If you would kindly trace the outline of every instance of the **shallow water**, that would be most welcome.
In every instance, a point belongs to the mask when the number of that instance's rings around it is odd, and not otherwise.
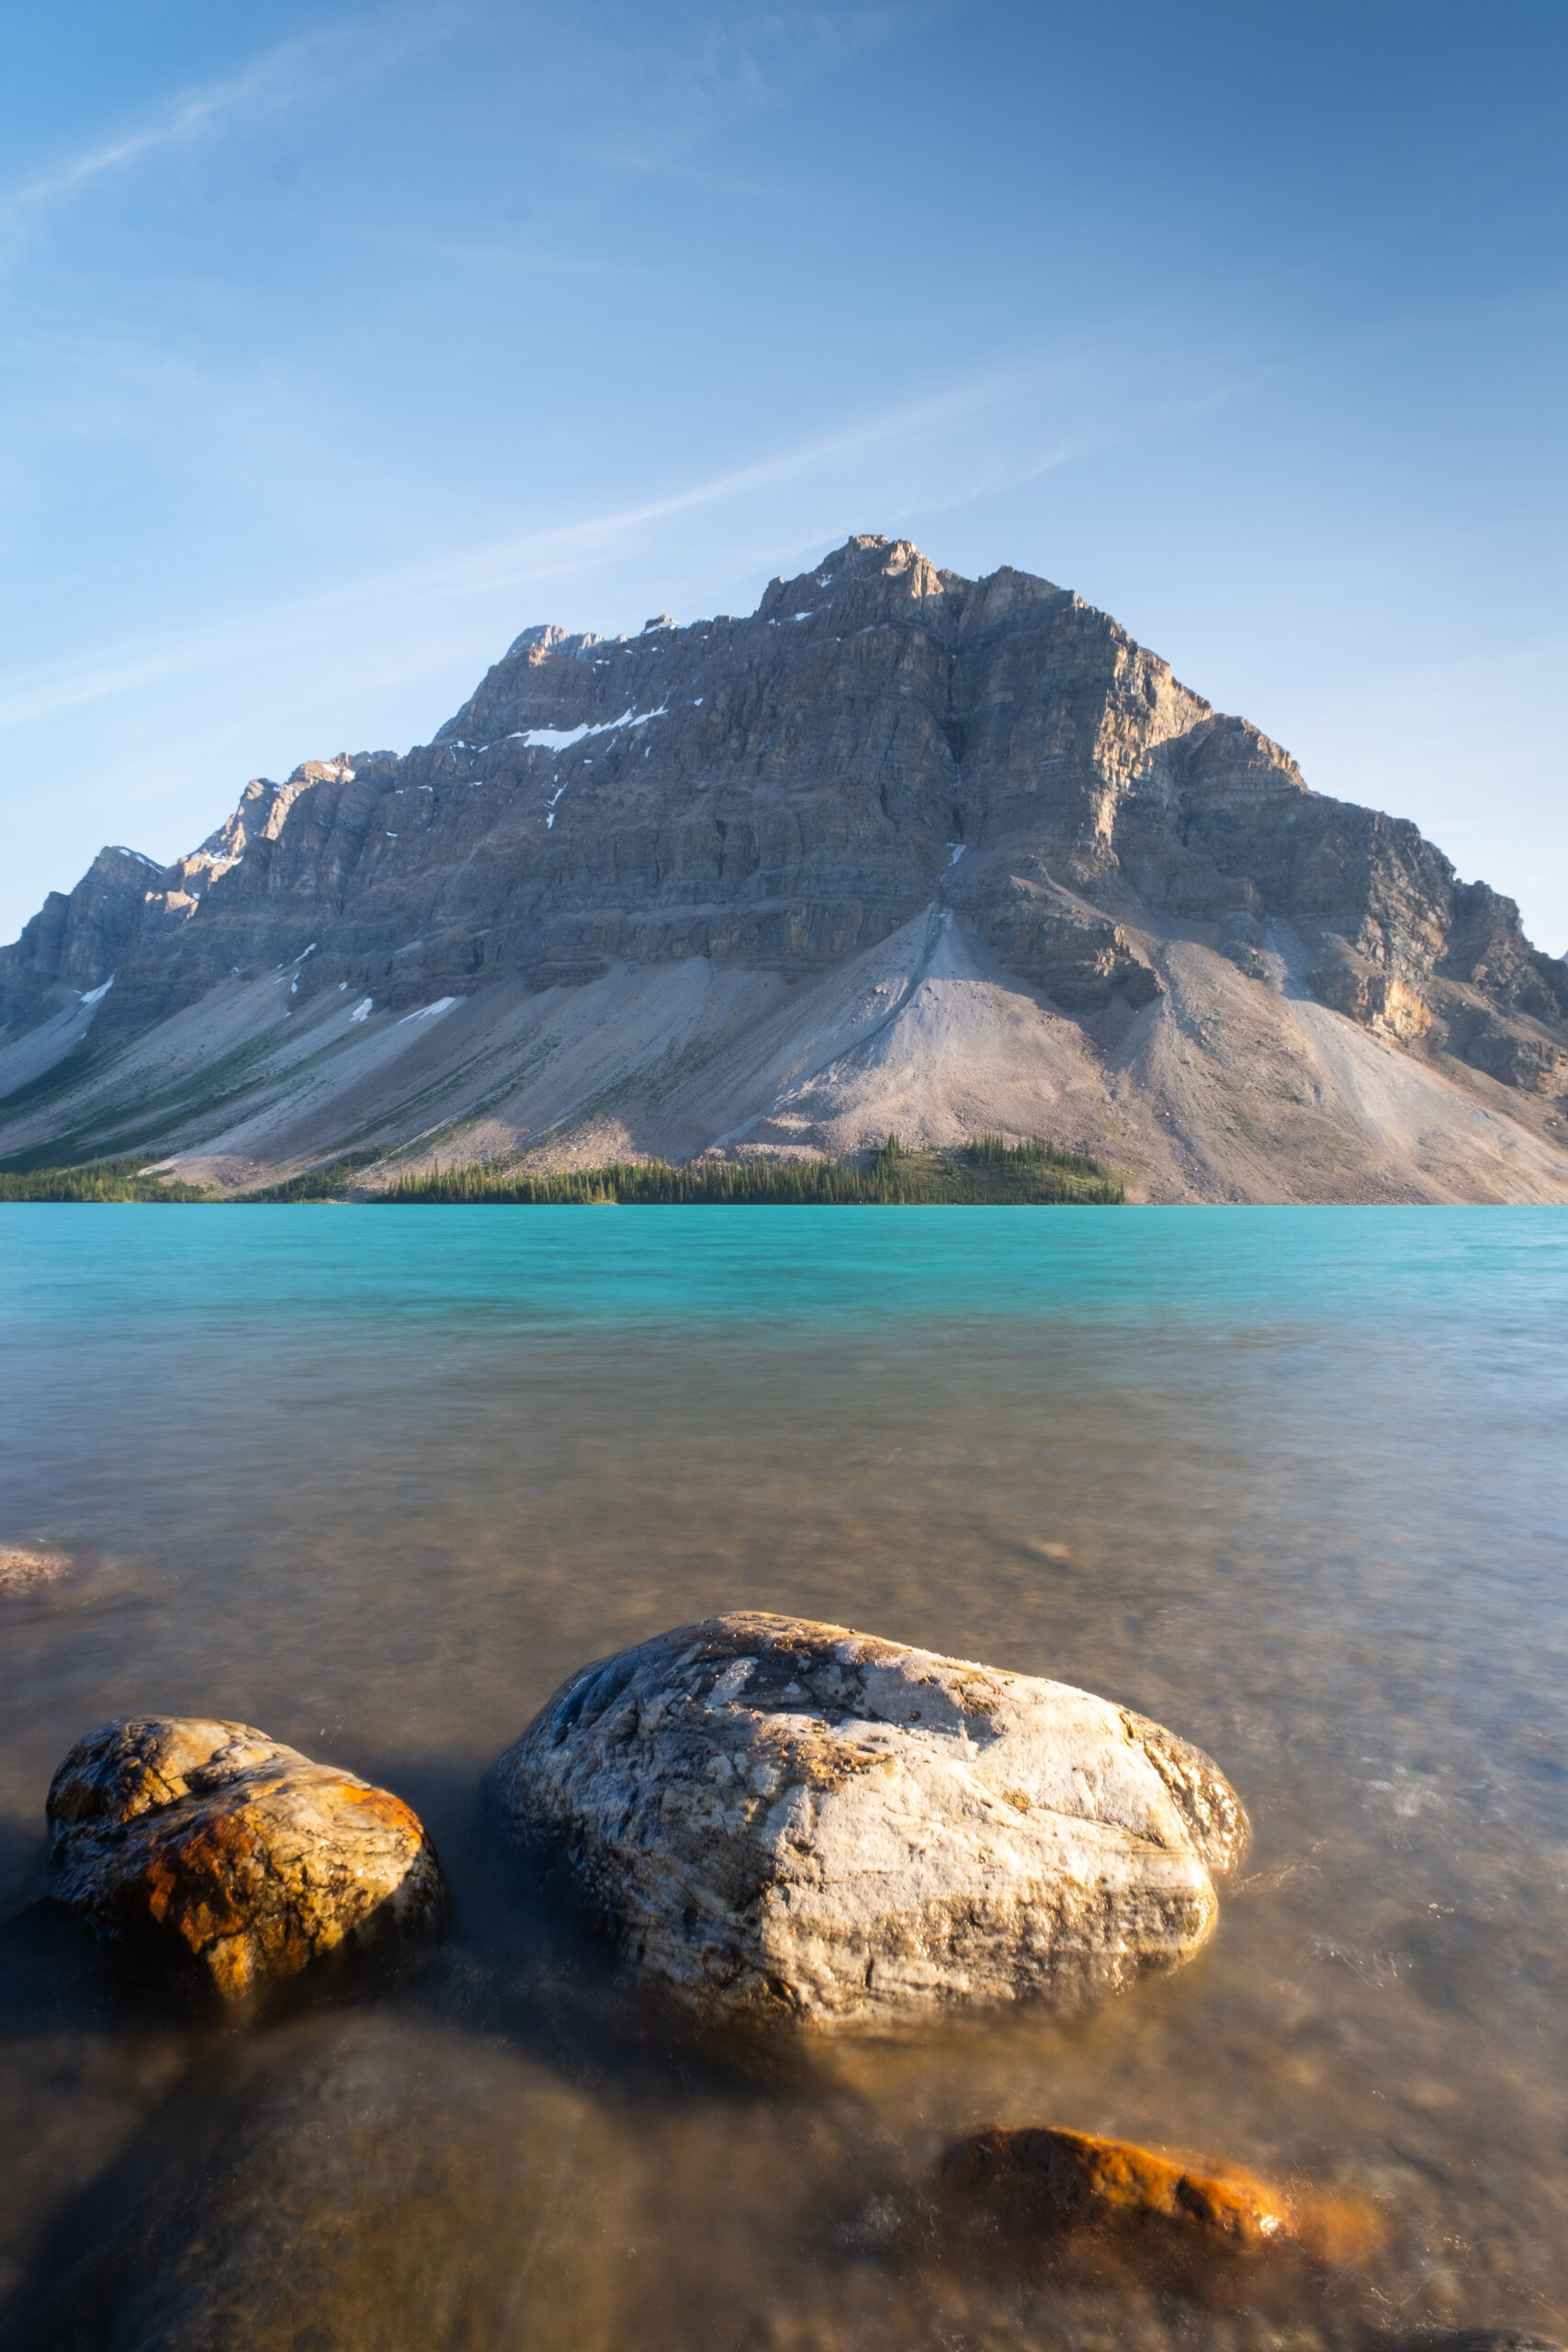
[[[16,2342],[242,2352],[893,2352],[930,2347],[1360,2346],[1440,2325],[1511,2324],[1568,2335],[1568,1742],[1565,1738],[1568,1216],[1549,1211],[574,1210],[45,1207],[0,1208],[0,1542],[55,1544],[76,1566],[33,1597],[0,1597],[0,2276]],[[820,2054],[715,2051],[682,2042],[495,1850],[479,1793],[483,1770],[577,1664],[670,1625],[737,1604],[798,1611],[1089,1688],[1133,1704],[1208,1747],[1245,1795],[1256,1842],[1211,1947],[1186,1971],[1076,2020],[1027,2013]],[[239,2035],[139,2008],[67,1926],[27,1908],[50,1773],[73,1739],[104,1717],[145,1710],[232,1716],[398,1788],[432,1826],[457,1895],[455,1936],[423,1976]],[[935,2162],[953,2136],[994,2119],[1060,2122],[1219,2154],[1364,2206],[1382,2243],[1337,2274],[1182,2292],[1140,2273],[1063,2277],[940,2250],[924,2224]]]

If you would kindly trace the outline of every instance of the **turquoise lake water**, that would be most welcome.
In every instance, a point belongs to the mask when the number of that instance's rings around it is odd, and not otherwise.
[[[1,1597],[0,2289],[27,2343],[342,2352],[517,2346],[521,2352],[924,2352],[924,2347],[1369,2346],[1461,2324],[1568,2334],[1568,1216],[1557,1210],[951,1210],[96,1207],[0,1206],[0,1544],[53,1546],[73,1563],[58,1583]],[[1077,2021],[1025,2013],[764,2066],[666,2045],[639,2026],[623,1984],[513,1880],[479,1800],[482,1772],[576,1665],[659,1630],[733,1605],[795,1611],[1099,1690],[1163,1720],[1214,1754],[1249,1805],[1256,1843],[1213,1943],[1189,1969]],[[431,1823],[457,1894],[454,1939],[420,1982],[236,2038],[150,2013],[120,1996],[69,1929],[29,1910],[48,1778],[73,1739],[107,1716],[151,1710],[235,1716],[398,1788]],[[1382,2243],[1345,2274],[1191,2301],[1140,2278],[1049,2279],[940,2262],[919,2233],[920,2199],[950,2139],[995,2119],[1063,2122],[1225,2156],[1359,2205]]]

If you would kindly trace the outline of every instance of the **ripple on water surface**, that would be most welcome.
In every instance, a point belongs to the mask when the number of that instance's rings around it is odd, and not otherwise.
[[[58,1924],[28,1915],[5,1926],[0,2276],[32,2341],[186,2346],[603,2346],[608,2352],[1366,2343],[1470,2324],[1567,2333],[1568,1781],[1564,1730],[1568,1219],[1560,1211],[950,1211],[91,1208],[0,1209],[0,1548],[54,1564],[0,1590],[0,1856],[14,1896],[34,1869],[47,1780],[73,1737],[108,1714],[141,1710],[231,1715],[400,1791],[431,1824],[457,1894],[457,1934],[430,1972],[382,2001],[316,2008],[243,2041],[137,2009]],[[496,1859],[477,1794],[479,1774],[575,1665],[666,1626],[736,1605],[795,1611],[1104,1691],[1208,1747],[1248,1801],[1256,1845],[1213,1944],[1190,1969],[1077,2021],[1024,2014],[805,2060],[682,2048]],[[994,2120],[1054,2121],[1215,2154],[1375,2210],[1382,2245],[1342,2277],[1173,2294],[1140,2271],[1092,2276],[949,2257],[923,2203],[947,2142]]]

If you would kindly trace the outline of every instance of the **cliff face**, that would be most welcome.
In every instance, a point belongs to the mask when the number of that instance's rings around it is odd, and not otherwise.
[[[1568,1091],[1568,967],[1529,946],[1511,901],[1467,884],[1412,825],[1310,792],[1288,754],[1243,720],[1217,714],[1107,616],[1050,582],[1006,569],[976,582],[937,570],[909,544],[862,537],[797,580],[774,582],[750,617],[652,623],[628,641],[528,629],[428,746],[306,763],[283,785],[251,783],[229,822],[171,869],[106,850],[69,900],[55,895],[0,963],[0,1044],[62,1014],[114,977],[94,1023],[96,1046],[141,1035],[235,982],[292,962],[291,1010],[344,992],[388,1014],[507,984],[536,993],[696,957],[709,968],[819,981],[939,909],[985,963],[1079,1026],[1124,1023],[1163,994],[1161,943],[1199,944],[1262,988],[1305,995],[1401,1051],[1543,1102]]]
[[[71,894],[52,891],[15,944],[0,950],[0,1034],[25,1028],[98,989],[131,956],[166,886],[166,870],[138,852],[105,846]]]

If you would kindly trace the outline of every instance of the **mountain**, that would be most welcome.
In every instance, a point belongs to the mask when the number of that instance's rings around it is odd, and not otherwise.
[[[677,625],[662,615],[630,639],[527,628],[429,745],[305,763],[283,784],[252,781],[227,823],[170,868],[113,847],[0,953],[0,1157],[34,1160],[143,1151],[231,1188],[279,1178],[344,1149],[388,1148],[388,1167],[524,1153],[535,1166],[585,1165],[617,1155],[859,1149],[895,1129],[911,1143],[1034,1134],[1114,1161],[1136,1196],[1169,1200],[1568,1200],[1568,965],[1530,946],[1513,902],[1456,872],[1413,824],[1311,791],[1290,756],[1248,722],[1217,713],[1107,616],[1047,581],[1006,568],[976,582],[937,569],[908,542],[863,536],[795,580],[773,582],[754,614]]]

